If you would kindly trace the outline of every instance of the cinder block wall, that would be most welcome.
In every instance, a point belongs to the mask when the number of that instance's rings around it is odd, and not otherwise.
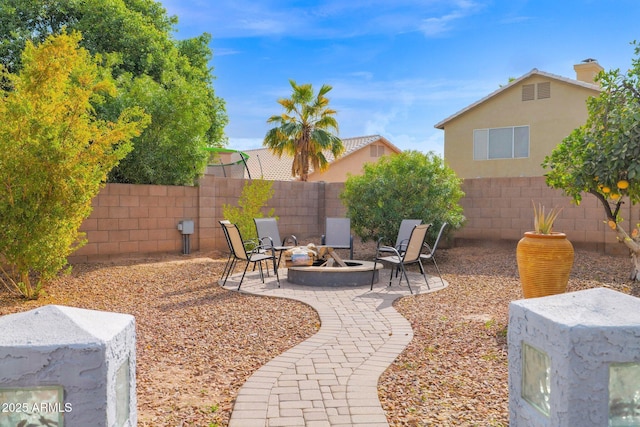
[[[145,255],[155,253],[181,253],[183,245],[182,235],[177,229],[178,222],[185,219],[194,220],[195,232],[190,238],[190,251],[226,251],[226,242],[218,221],[223,219],[223,204],[236,205],[246,180],[205,175],[197,187],[108,184],[93,201],[94,211],[80,229],[86,233],[89,243],[70,256],[69,262],[83,262],[115,257]],[[533,225],[533,203],[545,205],[547,209],[557,206],[563,209],[554,229],[566,233],[573,244],[608,253],[627,254],[626,248],[616,241],[615,235],[604,223],[604,210],[595,197],[586,194],[580,206],[576,206],[559,191],[548,188],[543,177],[531,178],[466,179],[462,185],[466,195],[461,201],[467,221],[466,225],[454,235],[453,244],[505,244],[514,245]],[[324,218],[344,216],[346,211],[339,197],[344,187],[344,183],[304,182],[288,182],[274,181],[274,194],[266,209],[274,208],[282,236],[293,234],[303,242],[315,241],[324,231]],[[640,209],[627,203],[621,212],[628,229],[640,221]]]
[[[615,235],[604,222],[606,218],[604,208],[594,196],[585,194],[579,206],[574,205],[569,197],[563,196],[561,191],[551,189],[546,185],[544,177],[531,177],[529,178],[502,178],[466,179],[463,184],[464,197],[461,201],[467,221],[466,225],[455,234],[456,244],[462,244],[466,240],[473,240],[477,243],[493,243],[500,242],[515,243],[522,237],[524,232],[533,229],[533,205],[541,204],[548,209],[556,207],[563,208],[553,230],[566,233],[569,240],[577,247],[583,247],[608,253],[617,254],[627,253],[625,247],[617,241]],[[640,212],[638,207],[632,207],[627,202],[620,212],[626,227],[633,226],[640,221]]]
[[[198,187],[108,184],[93,201],[93,212],[80,229],[85,232],[89,243],[77,251],[69,258],[70,263],[94,261],[123,256],[145,255],[155,253],[181,253],[183,249],[182,235],[177,227],[179,221],[187,219],[194,221],[195,231],[190,237],[190,251],[226,250],[226,242],[218,221],[223,219],[223,208],[225,204],[236,206],[245,183],[245,179],[224,178],[207,175],[200,180]],[[324,216],[344,216],[344,209],[337,196],[343,187],[342,183],[304,182],[288,182],[274,181],[274,194],[264,211],[274,208],[274,213],[279,219],[279,228],[282,236],[294,234],[302,241],[318,237],[324,233]],[[325,201],[328,196],[336,200]]]
[[[182,239],[177,227],[178,220],[187,219],[195,219],[198,213],[198,188],[193,187],[115,184],[108,184],[93,201],[93,213],[84,222],[80,230],[86,233],[88,243],[73,254],[68,261],[73,262],[108,258],[116,255],[143,254],[163,252],[180,252],[182,247]]]

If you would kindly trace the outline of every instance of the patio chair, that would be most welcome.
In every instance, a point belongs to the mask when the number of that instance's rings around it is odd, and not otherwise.
[[[262,267],[262,262],[270,260],[272,261],[278,285],[280,287],[279,277],[276,265],[276,257],[273,245],[257,245],[249,252],[247,252],[245,244],[241,236],[240,231],[235,224],[227,223],[221,223],[227,233],[229,246],[235,258],[234,263],[238,260],[246,261],[246,265],[237,289],[239,291],[250,263],[258,264],[261,279],[264,284],[264,273]],[[231,271],[227,272],[227,279]],[[226,283],[226,277],[223,285],[223,287]]]
[[[278,254],[277,262],[275,268],[279,268],[280,260],[282,256],[282,252],[299,245],[296,236],[294,235],[287,236],[284,241],[281,239],[276,218],[254,218],[257,234],[261,245],[271,245]],[[287,241],[293,243],[292,245],[287,245]]]
[[[428,245],[428,243],[424,242],[424,246],[427,250],[427,253],[421,254],[420,258],[424,260],[428,260],[432,261],[435,266],[439,276],[444,287],[444,282],[440,271],[435,258],[435,254],[438,246],[438,244],[448,223],[444,222],[441,227],[434,243],[433,246]]]
[[[350,249],[350,259],[353,259],[353,235],[351,234],[350,223],[350,218],[338,218],[326,217],[325,232],[321,237],[321,245],[329,246],[334,249]]]
[[[223,286],[226,282],[226,277],[228,277],[228,270],[231,271],[235,265],[237,259],[234,254],[231,248],[232,247],[227,230],[224,224],[230,224],[229,220],[220,220],[219,222],[222,228],[229,249],[229,253],[228,258],[226,263],[220,280],[224,279]]]
[[[381,245],[382,239],[379,238],[375,257],[370,289],[373,290],[377,262],[386,262],[392,265],[388,287],[391,286],[394,269],[397,268],[400,272],[399,284],[401,284],[403,275],[412,294],[413,294],[405,266],[417,263],[429,289],[429,285],[420,258],[421,252],[426,236],[428,230],[431,224],[419,224],[414,226],[407,242],[405,251],[401,253],[399,250],[394,247]],[[390,252],[393,255],[383,255]]]
[[[419,225],[423,222],[419,219],[403,219],[400,226],[396,240],[395,247],[399,252],[403,252],[406,248],[408,242],[412,231],[415,225]]]
[[[397,249],[401,255],[406,249],[407,244],[414,226],[422,223],[422,220],[418,219],[402,219],[394,247]],[[399,270],[394,268],[397,277]]]

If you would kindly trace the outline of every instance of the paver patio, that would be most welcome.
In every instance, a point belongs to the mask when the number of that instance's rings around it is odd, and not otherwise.
[[[378,397],[377,386],[379,377],[411,341],[413,334],[410,323],[392,307],[393,300],[410,295],[405,281],[400,286],[395,278],[392,287],[387,287],[389,269],[380,271],[380,280],[370,292],[369,286],[351,287],[315,287],[296,285],[286,282],[286,269],[281,269],[281,288],[277,288],[275,277],[267,277],[264,285],[256,272],[246,275],[240,292],[260,295],[294,299],[308,304],[318,312],[321,322],[320,331],[307,340],[278,356],[263,366],[248,379],[239,392],[230,421],[230,427],[278,426],[389,426]],[[409,272],[414,294],[433,292],[446,288],[439,277],[429,277],[430,291],[421,275]],[[227,288],[237,288],[239,276],[234,274],[227,282]]]

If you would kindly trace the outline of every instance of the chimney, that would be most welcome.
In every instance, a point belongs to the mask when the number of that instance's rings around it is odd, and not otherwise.
[[[576,73],[576,80],[584,82],[594,84],[596,75],[600,72],[604,70],[604,68],[600,66],[596,59],[591,58],[587,58],[580,63],[574,65],[574,69]]]

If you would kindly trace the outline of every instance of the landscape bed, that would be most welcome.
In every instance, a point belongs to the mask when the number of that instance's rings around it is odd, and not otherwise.
[[[137,337],[138,426],[225,426],[228,422],[235,396],[247,377],[270,359],[314,334],[320,326],[318,317],[309,306],[291,300],[250,296],[221,288],[217,283],[226,261],[226,254],[196,253],[186,256],[171,256],[103,263],[77,265],[70,276],[59,278],[47,288],[48,295],[36,301],[22,301],[0,288],[0,315],[29,310],[49,303],[132,314],[136,317]],[[438,263],[450,287],[438,292],[404,298],[395,302],[395,308],[409,320],[414,330],[414,340],[379,380],[379,396],[391,426],[508,426],[506,334],[509,302],[523,297],[518,282],[514,248],[460,247],[438,251]],[[569,284],[570,291],[603,286],[638,296],[640,287],[626,280],[632,263],[626,256],[612,257],[593,252],[577,250]],[[355,254],[360,259],[372,259],[373,253]],[[425,264],[428,273],[435,274],[432,264]]]

